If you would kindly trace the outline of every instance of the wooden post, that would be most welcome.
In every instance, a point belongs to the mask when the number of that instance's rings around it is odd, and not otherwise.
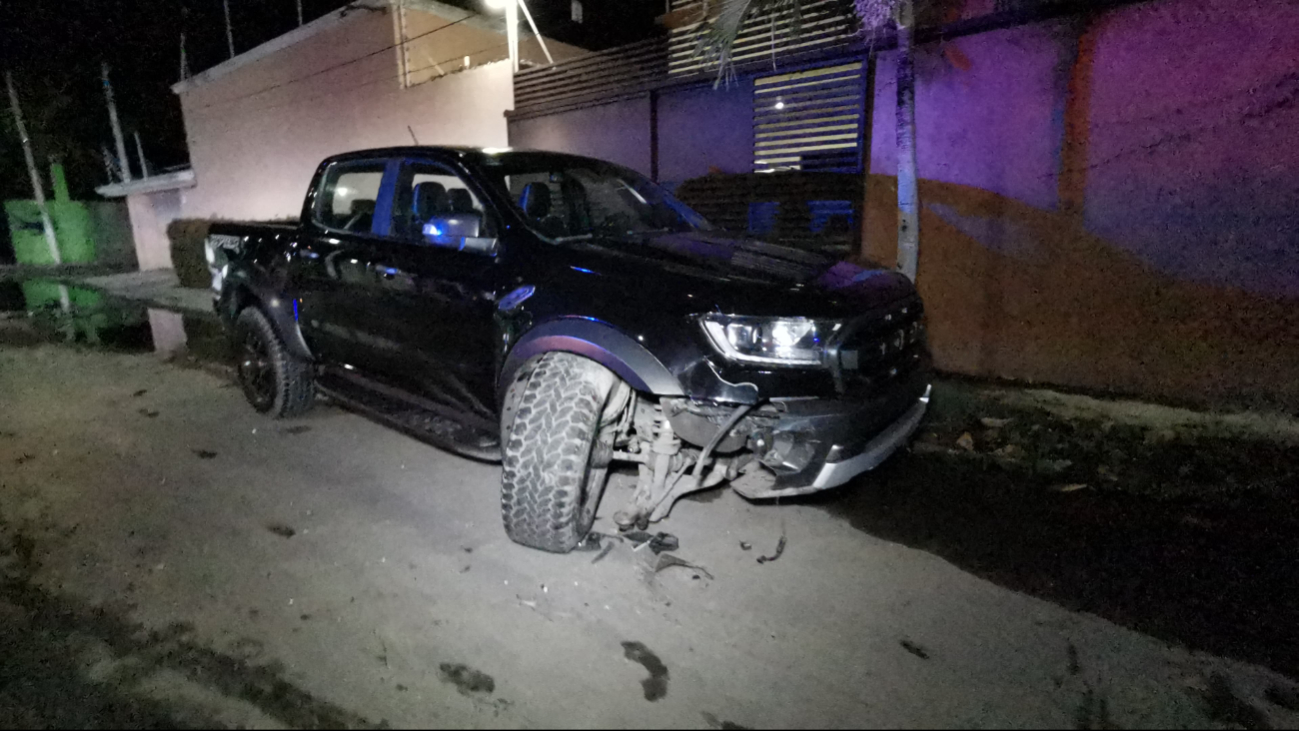
[[[55,232],[48,210],[40,175],[36,166],[28,134],[22,116],[18,97],[10,73],[6,71],[5,78],[15,124],[19,135],[29,173],[35,199],[41,218],[44,234],[54,264],[62,263]]]

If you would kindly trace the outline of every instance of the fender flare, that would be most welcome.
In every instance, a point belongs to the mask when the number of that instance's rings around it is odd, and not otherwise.
[[[283,296],[267,287],[259,286],[245,275],[237,275],[227,279],[222,295],[222,303],[232,325],[241,310],[248,306],[258,307],[265,314],[291,354],[301,360],[314,361],[314,357],[306,343],[297,320],[297,300]]]
[[[498,387],[502,393],[516,372],[531,358],[546,352],[559,351],[574,353],[598,362],[608,368],[636,390],[660,396],[683,396],[684,392],[679,381],[654,355],[638,342],[607,324],[582,318],[566,318],[540,324],[524,333],[509,352],[502,367]]]

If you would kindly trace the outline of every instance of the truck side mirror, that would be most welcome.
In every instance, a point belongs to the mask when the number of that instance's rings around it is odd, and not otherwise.
[[[498,249],[498,240],[494,237],[482,237],[483,215],[477,211],[436,216],[428,220],[423,226],[423,238],[426,243],[442,247],[488,255],[495,256]]]

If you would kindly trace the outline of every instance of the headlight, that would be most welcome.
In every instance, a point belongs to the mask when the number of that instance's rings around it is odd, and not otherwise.
[[[825,340],[842,325],[838,322],[797,318],[763,318],[715,315],[704,315],[701,320],[705,331],[716,348],[729,359],[739,362],[760,364],[822,366]]]

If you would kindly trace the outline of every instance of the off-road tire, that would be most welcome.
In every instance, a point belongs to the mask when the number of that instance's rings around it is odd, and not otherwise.
[[[555,352],[540,356],[516,376],[506,395],[502,421],[503,465],[501,504],[503,521],[508,537],[519,544],[555,553],[565,553],[574,549],[590,530],[607,477],[609,450],[597,449],[602,415],[618,377],[599,364],[571,353]]]
[[[301,415],[310,409],[314,401],[314,375],[312,365],[292,356],[265,314],[254,305],[243,309],[236,320],[235,343],[237,361],[237,378],[250,404],[258,411],[276,418],[288,418]],[[251,375],[252,370],[261,370],[248,364],[254,348],[261,348],[261,357],[266,368],[264,381],[259,384]]]

